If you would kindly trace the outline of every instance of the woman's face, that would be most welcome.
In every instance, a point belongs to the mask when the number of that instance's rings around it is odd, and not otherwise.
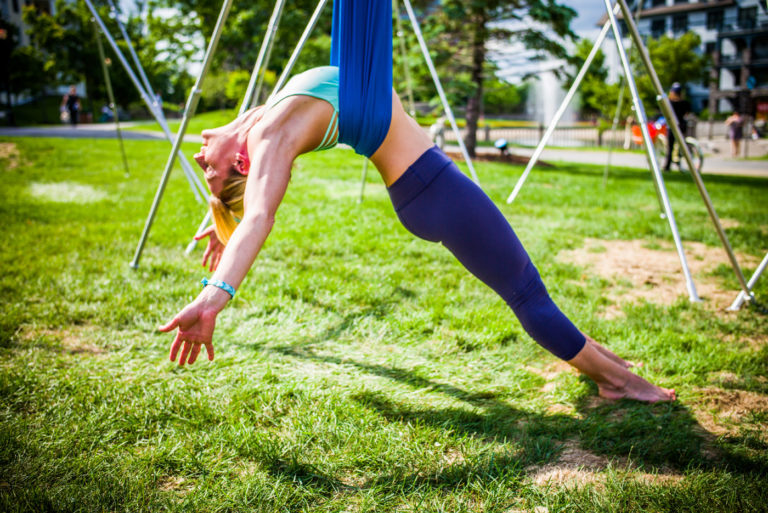
[[[203,130],[202,135],[203,143],[199,152],[194,155],[194,159],[203,170],[209,189],[213,195],[219,196],[225,182],[234,171],[233,166],[236,160],[236,155],[238,150],[235,138],[226,136],[222,128]]]

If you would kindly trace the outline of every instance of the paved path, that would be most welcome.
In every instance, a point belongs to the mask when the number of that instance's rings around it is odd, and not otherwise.
[[[75,128],[68,125],[12,128],[8,127],[0,127],[0,137],[51,137],[74,138],[115,138],[117,134],[113,124],[95,124],[79,125]],[[768,178],[768,160],[748,160],[732,159],[710,154],[705,156],[703,174],[717,174],[747,176]],[[608,151],[599,150],[544,149],[541,160],[604,165],[608,162]],[[611,154],[611,165],[638,168],[647,168],[648,164],[644,154],[616,151]],[[122,130],[124,139],[153,140],[164,140],[163,132],[135,130]],[[533,149],[515,148],[511,151],[517,155],[529,157],[533,153]],[[200,135],[188,134],[184,138],[185,142],[201,142]],[[496,148],[478,147],[476,151],[484,153],[497,153]],[[458,146],[447,146],[445,150],[459,152]],[[125,128],[130,127],[131,123],[124,123]]]

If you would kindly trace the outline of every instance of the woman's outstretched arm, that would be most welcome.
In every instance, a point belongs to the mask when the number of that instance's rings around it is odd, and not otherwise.
[[[296,156],[313,148],[319,141],[318,133],[323,134],[316,128],[331,119],[330,104],[306,97],[297,98],[270,112],[249,132],[247,146],[249,158],[252,163],[246,186],[244,202],[244,217],[227,244],[212,280],[221,280],[237,289],[255,260],[274,224],[275,215],[284,195],[290,179],[291,166]],[[175,361],[181,350],[179,364],[194,363],[204,344],[210,361],[213,357],[212,339],[216,317],[230,298],[227,292],[217,287],[208,286],[203,289],[195,300],[184,308],[167,324],[159,328],[163,333],[178,329],[170,350],[170,361]]]

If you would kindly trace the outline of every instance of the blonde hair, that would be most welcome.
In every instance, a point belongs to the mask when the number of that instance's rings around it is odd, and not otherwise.
[[[244,194],[247,177],[233,170],[232,174],[225,182],[219,196],[210,195],[209,200],[212,215],[214,222],[214,226],[217,238],[226,246],[239,221],[244,216]]]

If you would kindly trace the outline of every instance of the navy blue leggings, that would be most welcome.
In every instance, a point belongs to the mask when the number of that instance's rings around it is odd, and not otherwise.
[[[425,240],[442,243],[469,271],[499,294],[512,309],[529,335],[543,347],[561,359],[570,360],[584,347],[585,337],[559,309],[550,298],[536,268],[511,227],[500,211],[478,186],[460,172],[456,165],[437,147],[433,147],[416,160],[408,169],[388,190],[399,219],[410,232]]]

